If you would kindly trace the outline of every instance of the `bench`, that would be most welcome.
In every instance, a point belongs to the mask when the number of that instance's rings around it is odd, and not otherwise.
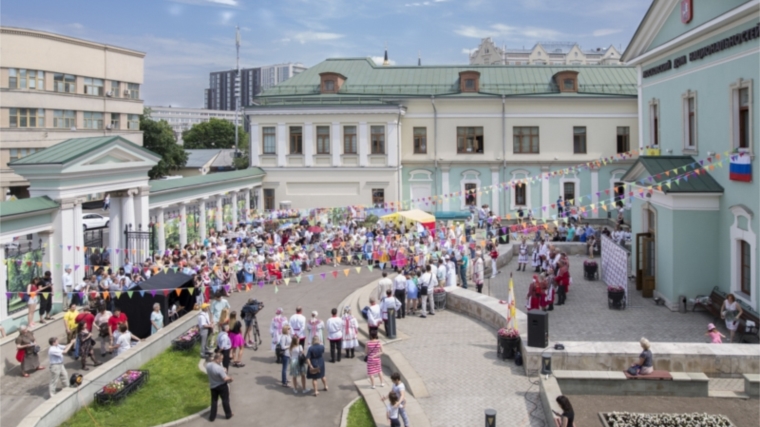
[[[655,371],[650,375],[631,376],[624,371],[572,371],[559,370],[552,372],[563,393],[568,395],[577,394],[627,396],[669,396],[692,397],[709,397],[709,378],[702,372],[685,373],[681,372]]]
[[[654,370],[651,374],[639,375],[632,375],[625,370],[624,373],[626,379],[633,380],[673,380],[673,376],[667,371],[658,370]]]
[[[743,302],[737,299],[737,300],[743,311],[740,321],[740,325],[737,332],[739,342],[750,342],[746,339],[753,335],[752,342],[760,341],[758,334],[758,326],[760,326],[760,315],[750,307]],[[694,301],[693,312],[698,307],[702,307],[711,314],[716,322],[721,318],[721,310],[727,294],[715,286],[707,299],[704,295],[698,295]],[[747,330],[747,321],[751,321],[755,324]]]

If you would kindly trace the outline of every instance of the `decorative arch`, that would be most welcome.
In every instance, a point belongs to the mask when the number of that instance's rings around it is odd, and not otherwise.
[[[460,184],[460,190],[462,195],[460,198],[460,209],[464,210],[467,206],[466,201],[467,196],[466,192],[466,188],[467,184],[474,184],[476,189],[480,190],[481,186],[480,172],[471,168],[470,170],[466,170],[461,173]],[[477,190],[474,194],[475,200],[475,205],[480,207],[480,196]]]
[[[609,183],[609,200],[615,202],[616,189],[615,184],[617,182],[623,182],[622,178],[627,171],[624,169],[616,169],[611,172],[611,177]]]
[[[531,184],[525,184],[525,197],[526,203],[523,205],[517,205],[516,200],[516,192],[511,189],[510,202],[510,210],[514,211],[518,209],[518,207],[531,208]],[[511,171],[511,181],[513,181],[530,178],[530,172],[526,170],[519,169]]]
[[[432,182],[432,172],[428,170],[424,169],[417,169],[409,172],[409,181],[418,182],[420,181],[425,182]]]
[[[580,180],[577,176],[577,171],[574,171],[563,175],[558,182],[559,184],[559,194],[563,197],[563,202],[567,202],[567,198],[564,189],[566,183],[574,183],[574,195],[573,199],[576,199],[579,194],[580,196]],[[573,200],[573,204],[577,205],[577,201]]]

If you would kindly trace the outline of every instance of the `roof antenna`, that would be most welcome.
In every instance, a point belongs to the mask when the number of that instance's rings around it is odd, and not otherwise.
[[[418,53],[418,66],[419,66],[423,65],[421,63],[421,54],[419,50]]]
[[[389,64],[388,56],[387,41],[385,44],[385,48],[384,57],[383,66],[388,66]]]

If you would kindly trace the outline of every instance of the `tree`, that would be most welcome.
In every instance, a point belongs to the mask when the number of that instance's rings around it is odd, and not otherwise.
[[[162,157],[159,163],[148,172],[151,179],[156,179],[170,174],[170,172],[182,168],[187,162],[188,156],[183,147],[177,144],[175,135],[171,127],[165,120],[157,121],[151,120],[151,110],[145,107],[143,115],[140,116],[140,128],[143,132],[143,146],[147,149]]]
[[[193,125],[192,128],[183,133],[184,146],[189,149],[229,149],[235,147],[235,128],[234,124],[226,120],[211,117],[209,121]],[[238,126],[239,138],[238,149],[245,153],[249,144],[249,136],[242,126]]]

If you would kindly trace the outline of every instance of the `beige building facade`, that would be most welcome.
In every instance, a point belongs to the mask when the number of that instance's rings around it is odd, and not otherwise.
[[[119,135],[132,142],[142,146],[142,133],[139,129],[139,116],[143,110],[141,91],[145,53],[133,50],[30,29],[0,27],[0,185],[4,197],[8,191],[18,197],[26,197],[28,182],[7,166],[9,162],[26,156],[70,138]]]
[[[474,65],[567,65],[573,66],[580,65],[622,65],[620,59],[622,55],[612,44],[606,48],[582,49],[577,43],[569,42],[539,42],[529,49],[521,48],[521,49],[502,47],[497,46],[489,36],[481,40],[480,46],[469,54],[469,64]]]

